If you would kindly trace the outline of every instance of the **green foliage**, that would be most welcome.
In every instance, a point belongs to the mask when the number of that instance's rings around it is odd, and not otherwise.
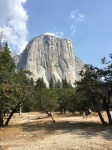
[[[55,85],[55,88],[71,88],[72,86],[70,82],[68,82],[66,78],[64,79],[62,79],[62,83],[59,79],[58,81]]]
[[[5,125],[9,125],[8,124],[11,118],[16,111],[20,109],[24,103],[29,101],[32,100],[33,96],[33,86],[34,88],[33,83],[31,78],[29,78],[29,77],[31,73],[28,71],[27,71],[20,69],[19,71],[15,73],[15,80],[13,90],[14,88],[14,93],[13,91],[15,100],[14,102],[15,102],[14,108],[13,106],[12,111],[9,116],[5,124]]]
[[[7,42],[4,47],[3,51],[0,51],[0,68],[1,72],[4,71],[5,71],[9,72],[14,71],[15,67],[15,65],[12,58],[11,57],[10,53]]]
[[[32,78],[30,78],[31,73],[28,71],[21,69],[17,72],[16,80],[17,84],[16,85],[16,91],[17,99],[23,103],[25,103],[23,102],[32,98],[33,86],[34,88],[33,84],[34,84],[32,80]]]
[[[47,89],[43,89],[41,95],[42,93],[41,98],[41,105],[43,110],[49,112],[54,111],[55,110],[56,102],[56,90],[54,89],[49,89],[45,88]]]
[[[43,79],[44,78],[38,78],[36,82],[35,89],[40,90],[44,89],[45,87],[46,89],[46,85]]]
[[[59,79],[55,85],[55,88],[62,88],[62,81],[61,83]]]
[[[15,65],[10,55],[10,53],[7,43],[4,47],[3,51],[0,51],[0,109],[1,113],[3,112],[5,108],[10,106],[10,104],[11,106],[14,100],[15,99],[13,94],[14,90],[13,86],[14,87],[15,76],[14,78],[15,72],[14,74]]]
[[[53,87],[53,89],[49,88],[51,89],[46,88],[40,89],[42,90],[35,88],[35,99],[34,104],[35,102],[35,108],[37,108],[37,110],[41,111],[42,110],[46,112],[50,112],[54,110],[55,109],[56,99],[56,91]]]
[[[21,69],[17,72],[15,72],[15,65],[12,58],[11,57],[10,52],[8,46],[8,44],[7,44],[3,47],[5,48],[1,51],[0,52],[0,115],[2,115],[6,111],[11,109],[12,111],[7,119],[5,124],[8,125],[8,123],[10,120],[13,114],[25,101],[30,100],[31,100],[33,93],[32,86],[33,88],[33,83],[31,79],[28,77],[32,74],[28,71],[24,71]]]
[[[54,87],[53,83],[53,79],[51,77],[49,84],[49,88],[53,88]]]
[[[92,102],[97,111],[99,115],[103,125],[105,125],[106,124],[103,117],[102,116],[100,112],[103,108],[107,113],[107,115],[109,122],[108,122],[110,126],[112,124],[111,113],[110,115],[110,110],[112,103],[111,99],[112,95],[112,61],[106,61],[106,58],[104,58],[103,60],[102,58],[102,63],[107,65],[108,66],[103,69],[100,69],[91,65],[89,66],[85,66],[85,71],[81,71],[81,73],[80,73],[82,76],[83,77],[81,81],[77,82],[76,81],[77,87],[77,92],[81,93],[84,96],[81,98],[85,98],[86,100],[87,101],[83,100],[89,105],[87,106],[90,106]],[[110,58],[112,58],[111,56],[110,54]],[[102,78],[103,76],[103,80]]]
[[[68,83],[66,78],[62,80],[62,87],[65,88],[71,88],[72,87],[70,82]]]
[[[76,100],[75,97],[75,89],[73,88],[59,88],[55,89],[57,90],[57,98],[60,112],[63,113],[64,111],[64,113],[68,110],[72,111],[72,112],[76,109],[75,106],[76,101],[74,100]]]

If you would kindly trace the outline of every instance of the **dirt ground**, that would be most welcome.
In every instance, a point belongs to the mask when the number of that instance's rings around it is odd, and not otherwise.
[[[98,116],[95,113],[94,116],[93,116],[86,118],[77,115],[75,116],[68,114],[65,116],[63,116],[57,113],[54,114],[54,117],[56,121],[57,122],[53,123],[51,122],[51,118],[48,118],[46,114],[45,113],[31,112],[29,113],[23,113],[20,117],[19,114],[14,114],[14,115],[11,120],[8,127],[4,127],[0,128],[0,150],[112,150],[112,127],[105,126],[102,126]],[[105,116],[105,112],[103,115]]]

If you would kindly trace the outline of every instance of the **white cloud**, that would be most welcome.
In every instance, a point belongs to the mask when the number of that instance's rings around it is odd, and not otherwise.
[[[51,32],[47,32],[43,34],[46,35],[56,36],[55,33]]]
[[[72,11],[70,17],[76,22],[84,21],[85,19],[85,15],[81,14],[77,8],[75,11]]]
[[[73,23],[73,25],[70,26],[71,30],[72,37],[73,36],[74,36],[76,32],[77,23],[80,22],[84,21],[85,19],[85,15],[81,14],[77,8],[76,10],[72,11],[70,15],[70,17],[73,21],[72,25]]]
[[[61,38],[63,37],[64,33],[62,32],[47,32],[45,33],[44,34],[44,35],[48,35],[55,36]]]
[[[24,2],[25,4],[27,0],[0,0],[0,32],[4,32],[5,36],[5,38],[8,43],[11,47],[11,48],[14,52],[18,53],[22,52],[22,51],[25,47],[27,43],[27,35],[28,33],[26,25],[27,24],[28,16],[26,11],[23,6]]]

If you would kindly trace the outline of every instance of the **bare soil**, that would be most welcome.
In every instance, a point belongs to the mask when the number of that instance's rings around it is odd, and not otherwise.
[[[20,117],[19,114],[14,114],[14,115],[11,120],[8,127],[1,127],[0,130],[0,150],[112,150],[112,125],[111,127],[107,126],[102,126],[98,116],[94,112],[94,115],[87,118],[83,118],[82,116],[66,114],[67,115],[63,116],[57,113],[54,113],[54,117],[56,121],[57,122],[53,123],[52,124],[50,116],[49,119],[45,113],[31,112],[29,113],[23,113]],[[104,112],[104,117],[106,116]]]

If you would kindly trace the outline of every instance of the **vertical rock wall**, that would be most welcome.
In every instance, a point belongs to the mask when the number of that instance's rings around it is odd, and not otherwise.
[[[58,81],[59,80],[61,81],[66,78],[68,82],[70,81],[73,86],[74,81],[80,78],[77,76],[76,61],[75,56],[73,50],[72,42],[66,39],[61,39],[53,36],[47,35],[43,35],[32,39],[28,44],[23,52],[20,56],[20,59],[18,64],[17,65],[17,69],[19,69],[22,67],[23,69],[30,70],[33,74],[32,76],[35,82],[39,77],[43,77],[43,78],[47,85],[48,86],[51,78],[53,79],[54,83]]]

